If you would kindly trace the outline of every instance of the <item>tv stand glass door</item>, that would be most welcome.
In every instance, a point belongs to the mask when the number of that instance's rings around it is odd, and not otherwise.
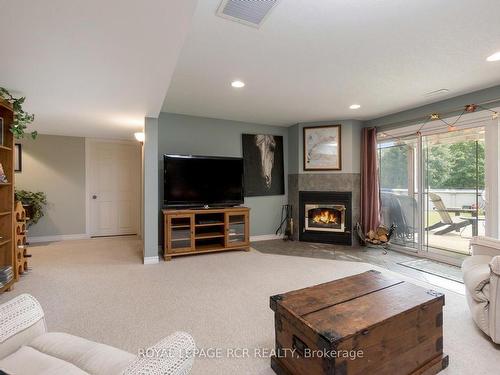
[[[166,233],[171,233],[168,237],[168,247],[172,253],[193,251],[195,246],[194,239],[194,232],[195,228],[194,223],[194,214],[181,214],[179,215],[173,215],[168,217],[167,223]]]
[[[239,247],[243,246],[249,242],[248,224],[248,211],[236,211],[232,212],[225,212],[226,230],[226,247]]]

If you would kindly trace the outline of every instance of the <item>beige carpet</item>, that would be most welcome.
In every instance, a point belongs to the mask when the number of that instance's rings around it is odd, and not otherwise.
[[[236,252],[179,258],[171,262],[145,266],[140,264],[139,241],[125,238],[63,242],[33,247],[33,270],[16,285],[14,291],[0,296],[0,304],[20,293],[28,292],[38,298],[45,309],[49,330],[63,331],[106,343],[133,352],[140,348],[153,343],[175,330],[185,330],[192,334],[200,348],[248,348],[253,352],[254,348],[272,348],[274,341],[272,312],[269,307],[269,296],[274,294],[308,286],[372,269],[390,272],[369,264],[264,254],[256,252]],[[446,297],[444,321],[445,337],[445,351],[450,357],[450,367],[442,374],[496,374],[500,366],[500,349],[491,344],[475,327],[469,316],[464,297],[444,290]],[[244,359],[197,359],[192,374],[272,374],[268,358],[252,358]]]

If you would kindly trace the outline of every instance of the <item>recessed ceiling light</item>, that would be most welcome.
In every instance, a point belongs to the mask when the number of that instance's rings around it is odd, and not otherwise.
[[[500,51],[498,52],[497,52],[493,54],[486,59],[489,63],[490,62],[500,61]]]
[[[353,109],[357,109],[361,108],[361,105],[357,104],[353,104],[348,108]]]
[[[445,88],[441,88],[443,89],[440,89],[425,93],[424,95],[430,97],[430,96],[434,96],[446,94],[450,92],[450,90]]]
[[[232,87],[237,88],[243,88],[245,85],[245,83],[241,81],[237,80],[236,80],[231,83],[231,85]]]

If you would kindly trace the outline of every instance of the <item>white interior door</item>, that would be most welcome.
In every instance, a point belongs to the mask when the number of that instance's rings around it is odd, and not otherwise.
[[[88,192],[90,224],[90,236],[109,236],[116,235],[137,234],[139,229],[140,211],[141,154],[140,145],[136,143],[90,140],[87,150],[89,154],[88,161]]]

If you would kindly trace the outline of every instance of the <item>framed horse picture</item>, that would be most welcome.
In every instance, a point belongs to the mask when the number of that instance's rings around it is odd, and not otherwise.
[[[283,144],[283,137],[279,136],[264,134],[242,134],[242,144],[244,164],[244,178],[245,196],[250,197],[257,196],[282,195],[285,193],[284,182],[284,167]]]
[[[341,156],[341,125],[331,125],[327,126],[303,127],[303,167],[304,171],[329,171],[342,169]]]

